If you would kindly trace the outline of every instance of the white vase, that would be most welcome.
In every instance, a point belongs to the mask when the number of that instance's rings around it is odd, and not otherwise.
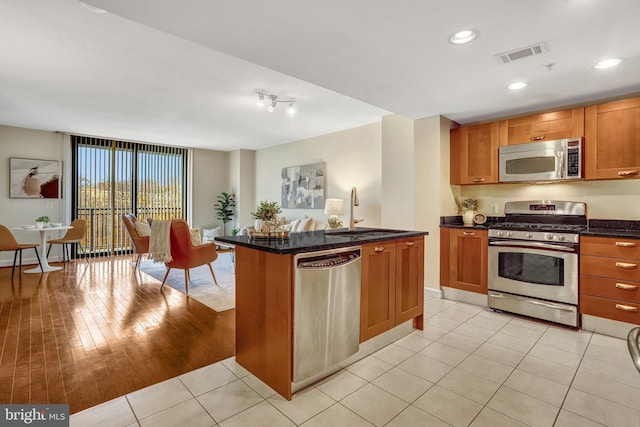
[[[466,210],[462,212],[462,218],[464,227],[465,226],[472,226],[474,225],[474,221],[475,211],[471,210]]]
[[[256,219],[254,223],[254,230],[260,232],[262,228],[263,222],[261,219]]]

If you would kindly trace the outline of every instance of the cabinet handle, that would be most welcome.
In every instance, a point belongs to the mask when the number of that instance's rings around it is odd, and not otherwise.
[[[475,178],[474,177],[473,182],[484,182],[485,180],[485,178]]]
[[[637,290],[639,286],[635,285],[631,285],[622,283],[616,283],[615,286],[616,288],[624,290]]]
[[[530,137],[530,140],[533,141],[537,141],[545,139],[545,136],[543,135],[539,135],[541,136],[534,136]]]
[[[616,267],[628,269],[632,269],[637,268],[637,264],[633,263],[616,262]]]
[[[475,236],[475,233],[474,232],[470,232],[464,231],[463,234],[463,236]]]
[[[406,242],[406,246],[409,246],[410,247],[415,245],[415,242],[411,241],[407,241],[409,242]]]
[[[378,246],[374,248],[374,251],[377,252],[382,252],[386,249],[385,248],[384,246]]]
[[[615,242],[615,245],[619,247],[637,247],[638,245],[637,243],[631,242]]]
[[[617,174],[617,175],[622,177],[629,176],[634,176],[639,174],[640,172],[639,170],[630,170],[626,171],[619,171]]]
[[[637,307],[620,304],[616,304],[615,308],[619,310],[630,312],[637,312],[638,310],[638,308]]]

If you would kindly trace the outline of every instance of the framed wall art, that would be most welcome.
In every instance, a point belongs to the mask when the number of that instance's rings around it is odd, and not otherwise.
[[[10,198],[36,198],[56,199],[62,197],[62,161],[56,160],[30,159],[20,158],[9,158],[10,163],[9,167],[10,175]]]
[[[281,204],[281,208],[292,209],[298,208],[303,209],[323,209],[325,197],[325,180],[324,163],[315,163],[315,164],[287,167],[282,169]]]

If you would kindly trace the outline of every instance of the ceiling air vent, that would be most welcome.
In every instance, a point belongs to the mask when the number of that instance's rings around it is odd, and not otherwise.
[[[524,58],[544,53],[547,49],[545,42],[541,42],[533,45],[503,53],[493,56],[501,63],[508,63]]]

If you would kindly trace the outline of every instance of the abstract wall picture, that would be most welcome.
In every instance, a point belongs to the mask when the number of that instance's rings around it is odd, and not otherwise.
[[[18,158],[10,158],[10,198],[62,198],[62,161]]]
[[[323,209],[325,197],[325,182],[324,163],[317,163],[307,165],[287,167],[282,169],[281,203],[281,207],[287,209]]]

